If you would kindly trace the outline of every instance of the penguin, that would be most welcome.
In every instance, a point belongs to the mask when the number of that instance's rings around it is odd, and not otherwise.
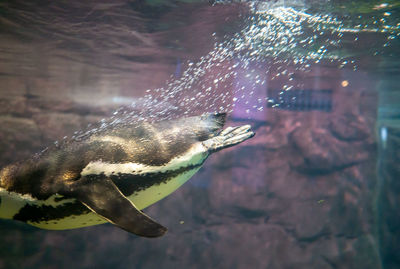
[[[217,113],[156,122],[144,122],[133,124],[123,124],[92,133],[80,139],[75,139],[23,162],[9,165],[0,170],[0,218],[21,221],[39,228],[53,230],[71,229],[95,225],[109,222],[131,233],[145,237],[160,237],[168,230],[141,211],[175,191],[199,170],[209,155],[222,149],[236,145],[254,136],[254,133],[249,125],[224,128],[226,113]]]

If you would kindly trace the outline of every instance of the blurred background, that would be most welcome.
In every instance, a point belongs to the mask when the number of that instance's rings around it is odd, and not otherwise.
[[[213,155],[193,178],[173,194],[144,211],[170,230],[164,237],[155,239],[140,238],[108,224],[67,231],[47,231],[9,220],[0,220],[0,268],[282,268],[313,269],[336,268],[391,269],[400,268],[400,224],[399,143],[400,14],[398,1],[284,1],[122,0],[112,1],[6,1],[0,2],[0,167],[25,159],[53,144],[67,140],[100,124],[108,124],[117,118],[133,122],[144,119],[159,120],[219,111],[229,111],[228,125],[251,124],[257,133],[251,140]]]

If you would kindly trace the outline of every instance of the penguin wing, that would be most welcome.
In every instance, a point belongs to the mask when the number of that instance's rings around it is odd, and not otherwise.
[[[101,216],[111,223],[127,231],[140,236],[149,237],[158,237],[163,235],[167,230],[164,226],[160,225],[138,209],[136,207],[132,202],[123,195],[110,178],[104,175],[95,175],[97,176],[82,177],[78,182],[74,183],[69,186],[69,194],[81,202],[92,211]]]

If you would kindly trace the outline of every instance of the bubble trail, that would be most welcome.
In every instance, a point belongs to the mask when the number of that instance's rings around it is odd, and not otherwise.
[[[225,41],[215,43],[211,51],[194,62],[187,62],[179,66],[188,66],[177,78],[173,73],[164,87],[147,91],[146,95],[130,106],[116,111],[113,116],[95,129],[77,134],[76,138],[83,137],[110,127],[116,127],[121,124],[133,124],[138,121],[153,121],[170,119],[180,116],[187,116],[209,112],[231,112],[240,107],[244,108],[245,113],[255,112],[262,113],[266,107],[278,107],[284,105],[278,99],[265,96],[269,80],[282,79],[286,81],[279,93],[283,99],[289,96],[296,97],[296,94],[290,94],[286,92],[304,88],[301,84],[292,77],[295,72],[309,72],[311,65],[323,62],[334,63],[338,68],[349,67],[357,70],[357,63],[352,57],[353,52],[344,50],[342,42],[345,34],[351,33],[356,35],[361,32],[370,31],[386,32],[393,39],[399,36],[398,26],[394,27],[387,25],[376,25],[372,27],[367,25],[350,25],[329,14],[317,13],[313,14],[307,6],[294,0],[289,7],[290,1],[283,1],[263,2],[253,1],[242,4],[247,6],[249,12],[239,17],[245,22],[242,30],[229,37],[225,37]],[[214,4],[228,5],[233,2],[219,1]],[[387,17],[391,15],[381,13]]]

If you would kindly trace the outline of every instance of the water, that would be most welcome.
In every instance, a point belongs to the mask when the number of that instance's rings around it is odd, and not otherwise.
[[[50,146],[97,132],[101,129],[143,121],[155,121],[224,110],[230,113],[228,125],[251,124],[258,134],[241,146],[213,155],[196,175],[178,191],[145,211],[169,229],[167,236],[154,240],[139,238],[109,225],[59,232],[38,230],[17,222],[0,220],[0,268],[258,268],[399,268],[400,260],[396,250],[400,244],[400,220],[398,216],[398,177],[399,103],[397,82],[399,77],[399,4],[395,1],[268,1],[232,2],[176,1],[97,2],[39,2],[10,1],[0,4],[0,122],[0,162],[2,166],[26,158]]]

